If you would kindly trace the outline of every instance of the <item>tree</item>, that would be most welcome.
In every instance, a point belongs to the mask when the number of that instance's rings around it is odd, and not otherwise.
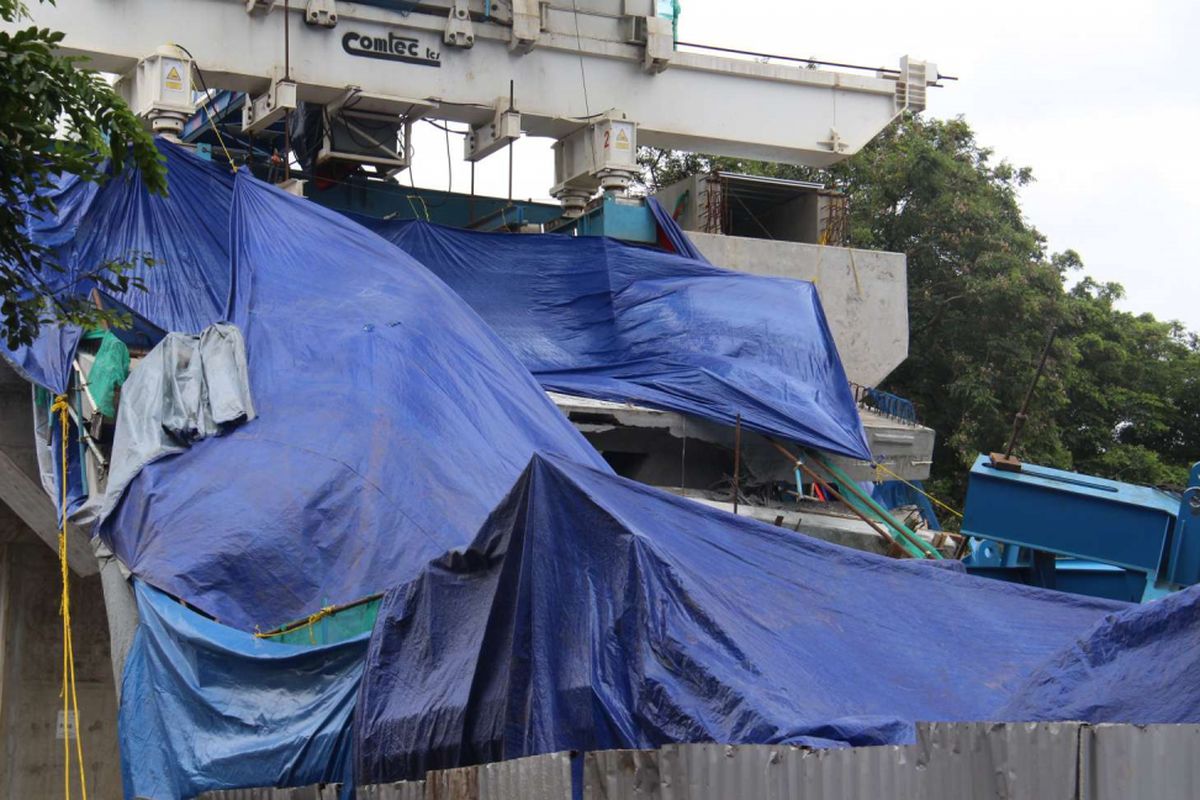
[[[166,192],[166,174],[153,141],[138,119],[100,75],[79,68],[79,59],[55,53],[64,35],[31,25],[11,33],[0,32],[0,331],[10,349],[32,342],[41,324],[52,323],[91,326],[126,322],[119,312],[98,308],[72,290],[82,281],[117,293],[138,285],[130,270],[145,259],[138,255],[84,268],[82,273],[69,276],[50,248],[32,240],[26,225],[27,213],[50,214],[56,210],[51,193],[61,176],[74,175],[86,181],[103,182],[130,163],[136,167],[145,185],[157,194]],[[0,19],[7,23],[21,23],[29,18],[21,0],[0,0]]]
[[[1122,480],[1175,485],[1186,483],[1186,465],[1200,457],[1200,429],[1194,392],[1200,382],[1200,360],[1195,337],[1177,323],[1162,322],[1147,314],[1137,315],[1117,310],[1113,305],[1124,294],[1118,284],[1100,284],[1086,277],[1070,291],[1072,318],[1067,324],[1071,357],[1063,366],[1069,401],[1061,416],[1064,439],[1078,469]]]
[[[851,205],[850,240],[853,246],[907,254],[910,328],[909,357],[881,387],[912,399],[938,435],[933,466],[933,490],[962,502],[968,469],[978,453],[1003,448],[1051,328],[1058,333],[1016,452],[1024,459],[1140,483],[1178,483],[1186,477],[1186,465],[1200,456],[1200,360],[1196,339],[1179,325],[1115,309],[1122,288],[1082,278],[1069,289],[1083,265],[1076,252],[1047,253],[1045,238],[1022,216],[1018,194],[1033,178],[1031,170],[996,160],[963,119],[937,120],[905,115],[856,155],[826,170],[695,156],[643,154],[648,183],[670,183],[697,169],[717,168],[822,182],[847,193]]]

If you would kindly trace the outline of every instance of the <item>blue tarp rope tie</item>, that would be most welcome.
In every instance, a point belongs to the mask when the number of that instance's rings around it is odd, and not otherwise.
[[[310,641],[315,644],[315,636],[313,630],[313,625],[322,619],[333,614],[337,610],[335,606],[325,606],[318,611],[308,616],[305,623],[301,626],[285,626],[274,631],[267,632],[255,631],[254,636],[261,639],[266,638],[272,638],[290,632],[298,627],[307,627],[309,632]]]

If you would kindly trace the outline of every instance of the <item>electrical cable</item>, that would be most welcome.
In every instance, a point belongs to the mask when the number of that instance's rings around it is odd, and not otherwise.
[[[423,119],[422,121],[437,129],[441,130],[445,133],[448,176],[448,193],[453,193],[452,172],[452,160],[449,136],[451,134],[463,136],[469,135],[470,131],[456,131],[448,126],[429,119]],[[445,200],[443,203],[434,205],[435,208],[445,204]]]
[[[285,181],[290,181],[291,143],[291,127],[292,111],[289,107],[285,112],[284,125],[284,135],[285,139],[283,156]],[[284,35],[285,66],[284,81],[291,81],[290,70],[290,0],[285,0],[284,5],[283,23]]]
[[[437,106],[452,106],[489,111],[494,110],[490,106],[482,105],[478,103],[467,103],[444,100],[430,97],[425,100]]]
[[[453,180],[452,163],[450,143],[450,131],[448,127],[443,127],[444,132],[447,158],[448,182],[448,186],[447,193],[453,193]]]
[[[742,55],[757,58],[807,64],[813,66],[825,66],[876,72],[891,75],[900,75],[900,70],[892,68],[875,67],[807,58],[779,55],[741,49],[679,41],[675,44],[679,47],[688,47],[710,51]],[[958,81],[959,77],[939,73],[935,80],[945,80]]]
[[[577,4],[577,0],[572,0],[574,24],[575,28],[577,43],[577,52],[579,59],[583,94],[586,118],[591,118],[590,105],[588,98],[585,64],[582,49],[582,43],[578,17],[579,13]]]
[[[447,131],[456,135],[460,135],[464,136],[469,135],[469,131],[457,131],[447,126],[430,119],[424,118],[420,120],[440,130]]]
[[[192,62],[192,67],[196,75],[200,80],[204,98],[202,106],[206,119],[209,123],[230,165],[232,172],[236,173],[237,167],[231,154],[226,146],[220,130],[215,123],[209,102],[211,95],[202,71],[192,53],[185,47],[176,43],[172,45],[184,52]],[[189,82],[193,91],[196,91],[195,82],[191,81],[189,76]]]
[[[582,87],[585,110],[585,119],[593,118],[590,108],[587,86],[585,64],[582,49],[582,42],[579,24],[579,14],[577,0],[572,0],[573,13],[577,44],[577,52],[579,59]],[[593,167],[597,164],[594,137],[589,136]]]

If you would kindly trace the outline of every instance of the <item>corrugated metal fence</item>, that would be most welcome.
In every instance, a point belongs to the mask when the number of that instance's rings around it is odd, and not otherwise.
[[[1018,800],[1126,800],[1133,798],[1189,800],[1200,797],[1200,725],[1089,725],[1078,723],[934,723],[918,725],[918,741],[915,745],[816,750],[790,746],[670,745],[657,750],[560,753],[430,773],[425,780],[359,788],[358,797],[367,800],[855,800],[862,797],[895,800]],[[335,786],[317,788],[238,790],[205,794],[203,800],[331,800],[339,795]]]

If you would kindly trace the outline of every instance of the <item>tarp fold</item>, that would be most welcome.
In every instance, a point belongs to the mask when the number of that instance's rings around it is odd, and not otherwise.
[[[492,327],[545,388],[569,394],[648,405],[733,425],[739,416],[747,428],[854,458],[871,459],[857,408],[814,284],[803,281],[756,276],[717,268],[704,261],[599,237],[534,236],[464,231],[425,223],[362,219],[363,224],[398,245],[457,291]]]
[[[123,675],[119,721],[123,781],[127,799],[182,800],[210,790],[245,787],[300,786],[323,782],[340,782],[350,777],[351,717],[363,665],[366,636],[330,645],[306,647],[278,643],[227,628],[207,619],[143,583],[136,582],[139,622]]]
[[[851,550],[712,509],[634,482],[555,459],[535,457],[507,499],[493,512],[470,549],[435,560],[416,579],[387,593],[372,638],[355,718],[359,782],[376,782],[418,777],[427,770],[570,749],[654,748],[670,742],[710,741],[739,744],[872,745],[911,742],[914,722],[990,720],[1029,674],[1085,630],[1124,604],[1024,587]]]

